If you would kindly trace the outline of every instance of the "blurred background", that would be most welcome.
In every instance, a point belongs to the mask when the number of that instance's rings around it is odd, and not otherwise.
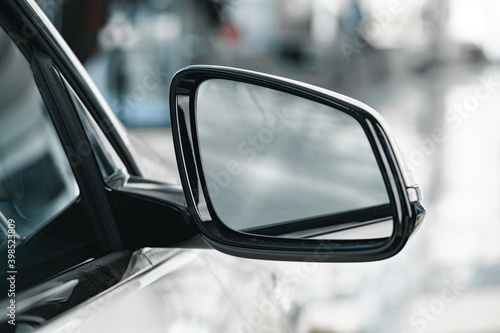
[[[400,254],[386,261],[372,263],[307,265],[288,263],[271,263],[278,270],[277,277],[280,295],[293,295],[285,304],[286,311],[292,312],[300,332],[500,332],[500,78],[499,2],[491,0],[464,1],[456,0],[417,1],[389,0],[342,1],[320,0],[63,0],[37,0],[87,69],[117,115],[135,136],[139,136],[160,153],[171,173],[156,175],[159,180],[179,182],[171,140],[168,106],[168,89],[171,78],[176,71],[189,64],[213,64],[237,67],[279,75],[317,85],[358,99],[380,112],[392,128],[416,180],[422,187],[428,213],[422,227]]]

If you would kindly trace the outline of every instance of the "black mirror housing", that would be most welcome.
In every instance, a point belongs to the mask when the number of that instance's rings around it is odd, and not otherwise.
[[[411,234],[419,227],[425,215],[425,210],[421,204],[421,196],[419,188],[412,181],[386,123],[378,113],[364,104],[347,97],[321,88],[274,76],[232,68],[212,66],[192,66],[179,71],[172,80],[170,91],[170,105],[173,137],[179,170],[189,212],[205,241],[212,247],[225,253],[242,257],[259,259],[319,262],[355,262],[381,260],[395,255],[403,248]],[[207,164],[202,155],[200,145],[200,138],[197,108],[201,108],[197,101],[200,85],[209,80],[223,80],[256,86],[316,103],[339,111],[355,120],[363,130],[377,164],[387,192],[388,204],[377,208],[364,207],[359,211],[302,218],[298,221],[282,221],[267,227],[254,228],[252,232],[231,227],[227,219],[221,218],[221,211],[210,190],[205,174]],[[373,223],[378,218],[381,211],[387,211],[392,222],[391,233],[385,237],[370,237],[343,239],[335,236],[335,232]],[[327,228],[334,237],[323,239],[307,236],[295,238],[276,234],[276,230],[286,230],[299,231],[308,228],[316,230]]]

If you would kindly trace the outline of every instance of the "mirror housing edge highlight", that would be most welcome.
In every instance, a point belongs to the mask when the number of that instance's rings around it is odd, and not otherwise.
[[[420,202],[420,191],[409,175],[388,126],[378,113],[366,105],[348,97],[317,87],[287,79],[245,70],[225,67],[200,65],[185,68],[175,74],[170,87],[170,107],[173,137],[178,166],[189,212],[196,224],[203,238],[211,247],[228,254],[248,258],[272,260],[319,262],[359,262],[386,259],[398,253],[421,223],[425,215],[425,210]],[[393,228],[391,236],[386,238],[334,239],[287,238],[265,235],[246,233],[232,229],[219,218],[213,205],[203,171],[196,117],[196,98],[198,89],[202,83],[211,79],[223,79],[262,87],[288,94],[321,104],[343,112],[356,119],[363,129],[366,135],[376,159],[386,187],[392,213]],[[303,224],[312,223],[312,219],[299,221]]]

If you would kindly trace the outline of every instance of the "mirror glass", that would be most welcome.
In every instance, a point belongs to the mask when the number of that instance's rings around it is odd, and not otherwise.
[[[210,79],[200,84],[196,98],[196,125],[203,172],[212,206],[220,220],[231,229],[247,233],[292,238],[355,239],[390,237],[393,229],[391,205],[383,179],[368,139],[359,122],[347,113],[311,100],[268,88],[241,82],[222,79]]]

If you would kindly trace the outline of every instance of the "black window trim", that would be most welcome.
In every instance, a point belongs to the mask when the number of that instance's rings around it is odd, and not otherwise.
[[[54,103],[53,108],[48,108],[56,129],[62,141],[67,155],[74,157],[73,170],[82,196],[86,198],[92,218],[95,222],[100,224],[105,231],[105,235],[97,235],[102,243],[107,243],[110,252],[123,249],[123,246],[113,214],[105,193],[105,186],[98,168],[98,163],[93,154],[92,149],[80,120],[77,115],[75,108],[66,93],[66,89],[55,68],[51,57],[33,47],[33,55],[32,68],[36,82],[44,99],[49,104]],[[87,150],[82,151],[82,147]]]

